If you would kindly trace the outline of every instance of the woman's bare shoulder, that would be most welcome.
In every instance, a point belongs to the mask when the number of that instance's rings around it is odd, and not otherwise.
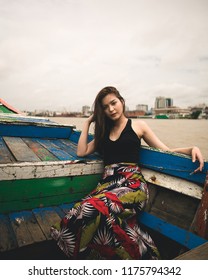
[[[134,120],[132,123],[132,127],[133,129],[140,138],[142,138],[142,136],[143,136],[146,129],[148,127],[145,121],[141,120]]]

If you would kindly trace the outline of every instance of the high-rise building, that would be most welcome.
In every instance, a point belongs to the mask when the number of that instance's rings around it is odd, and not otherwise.
[[[82,109],[82,114],[86,116],[88,116],[90,113],[90,107],[88,106],[83,106]]]
[[[164,108],[172,107],[173,105],[173,100],[172,98],[160,97],[156,97],[155,102],[155,109]]]

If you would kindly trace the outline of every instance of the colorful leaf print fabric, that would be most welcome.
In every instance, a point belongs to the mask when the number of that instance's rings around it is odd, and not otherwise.
[[[158,259],[159,255],[158,251],[152,239],[148,233],[142,230],[138,224],[136,217],[146,204],[148,197],[148,192],[147,185],[142,175],[138,166],[134,164],[114,164],[105,167],[103,177],[97,188],[82,200],[76,203],[70,211],[65,216],[61,221],[59,227],[55,226],[51,227],[51,236],[56,240],[58,245],[70,259]]]

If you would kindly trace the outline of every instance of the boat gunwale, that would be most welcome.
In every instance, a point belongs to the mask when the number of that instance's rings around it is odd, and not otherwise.
[[[0,176],[2,179],[2,181],[17,180],[35,179],[35,180],[43,178],[53,178],[75,176],[79,176],[97,174],[102,174],[104,167],[102,160],[94,160],[90,161],[59,161],[37,162],[28,162],[16,163],[0,164]],[[187,181],[187,180],[156,171],[145,168],[141,168],[142,173],[144,177],[148,183],[168,189],[186,195],[190,196],[197,199],[201,199],[202,195],[202,187],[198,184],[191,182]]]

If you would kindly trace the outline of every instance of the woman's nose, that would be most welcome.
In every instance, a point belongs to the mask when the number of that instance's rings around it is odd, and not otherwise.
[[[111,105],[109,105],[109,111],[113,111],[114,109],[115,108]]]

